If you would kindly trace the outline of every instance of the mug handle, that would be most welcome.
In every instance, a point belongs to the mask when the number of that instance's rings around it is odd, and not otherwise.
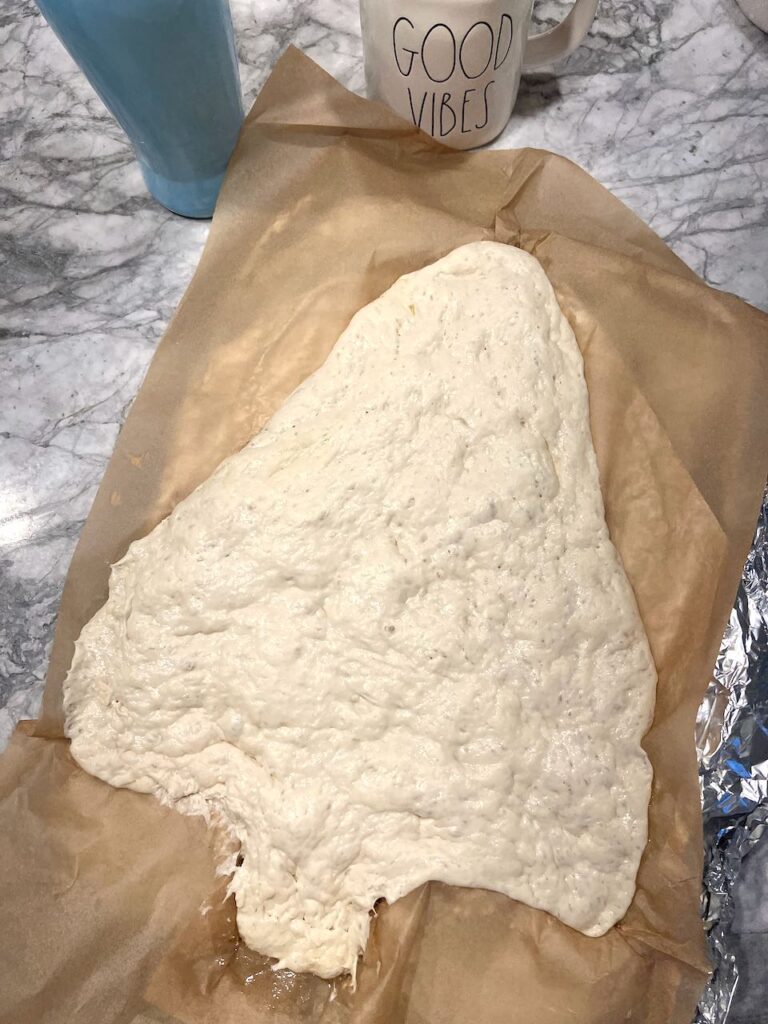
[[[551,64],[566,57],[579,46],[587,34],[595,16],[599,0],[576,0],[568,14],[562,22],[547,31],[528,37],[524,53],[523,70],[527,71]]]

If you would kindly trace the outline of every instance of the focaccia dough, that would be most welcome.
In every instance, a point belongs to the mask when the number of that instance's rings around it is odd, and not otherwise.
[[[292,969],[328,977],[353,969],[368,935],[371,907],[380,896],[391,902],[428,879],[495,890],[555,915],[588,935],[600,935],[624,915],[630,901],[645,837],[651,772],[640,742],[651,715],[656,675],[631,588],[607,532],[590,429],[580,349],[537,260],[513,247],[483,241],[463,246],[427,268],[407,276],[356,315],[322,367],[301,386],[246,448],[230,458],[113,568],[108,601],[83,630],[64,692],[73,755],[85,769],[115,785],[153,794],[188,811],[215,811],[241,842],[242,862],[233,877],[240,931],[247,944]]]

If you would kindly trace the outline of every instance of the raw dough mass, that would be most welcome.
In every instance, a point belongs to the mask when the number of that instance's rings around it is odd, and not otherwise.
[[[233,877],[240,933],[247,944],[292,969],[328,977],[355,969],[378,897],[393,901],[429,879],[501,891],[596,937],[624,916],[644,845],[651,772],[640,743],[654,704],[655,671],[631,589],[607,531],[590,431],[582,362],[575,338],[536,259],[510,246],[480,241],[404,278],[356,315],[321,369],[304,383],[246,448],[230,458],[113,568],[108,601],[83,630],[65,688],[67,726],[75,758],[86,770],[115,785],[154,794],[186,811],[216,811],[240,841],[244,860]]]

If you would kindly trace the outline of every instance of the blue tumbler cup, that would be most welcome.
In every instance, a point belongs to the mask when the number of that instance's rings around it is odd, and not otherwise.
[[[244,116],[231,18],[228,0],[36,0],[41,12],[132,142],[148,189],[168,209],[188,217],[206,218],[212,215],[219,189]]]

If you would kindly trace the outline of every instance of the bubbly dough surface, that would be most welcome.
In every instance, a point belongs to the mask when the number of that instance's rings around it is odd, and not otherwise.
[[[86,770],[113,784],[157,795],[187,811],[216,810],[240,840],[243,862],[233,877],[240,933],[248,945],[292,969],[329,977],[353,968],[368,936],[371,907],[380,896],[392,902],[427,880],[492,889],[551,913],[587,935],[600,935],[624,915],[632,896],[646,833],[651,771],[639,740],[650,722],[656,675],[631,588],[608,535],[591,438],[581,355],[539,262],[515,248],[483,241],[469,244],[400,281],[356,315],[322,367],[299,388],[246,448],[230,458],[113,568],[108,601],[83,630],[64,691],[73,755]]]

